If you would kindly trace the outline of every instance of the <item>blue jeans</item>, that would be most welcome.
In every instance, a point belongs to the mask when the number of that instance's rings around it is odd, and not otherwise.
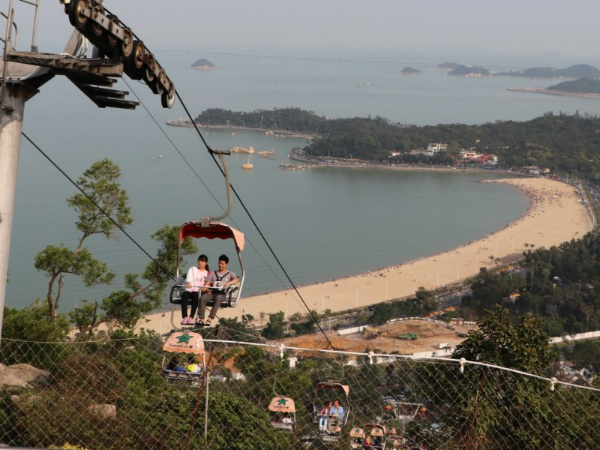
[[[328,422],[327,416],[321,416],[319,419],[319,429],[325,429],[327,426],[327,420]]]

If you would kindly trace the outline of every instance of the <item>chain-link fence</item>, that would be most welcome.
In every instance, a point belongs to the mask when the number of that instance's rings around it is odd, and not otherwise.
[[[458,449],[596,449],[600,440],[600,391],[477,363],[438,358],[416,359],[399,355],[380,355],[292,348],[261,343],[211,339],[201,340],[191,332],[177,332],[172,335],[176,342],[170,352],[163,352],[164,338],[149,333],[133,339],[72,343],[42,343],[3,339],[1,351],[0,443],[23,447],[55,447],[76,446],[92,450],[115,449],[285,449],[291,448]]]

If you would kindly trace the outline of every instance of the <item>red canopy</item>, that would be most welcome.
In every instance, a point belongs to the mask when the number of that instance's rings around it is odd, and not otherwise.
[[[223,223],[211,223],[206,227],[202,226],[201,222],[187,222],[181,226],[179,234],[179,246],[188,237],[213,239],[217,238],[222,239],[233,239],[236,246],[237,251],[240,252],[243,250],[245,241],[243,233]]]

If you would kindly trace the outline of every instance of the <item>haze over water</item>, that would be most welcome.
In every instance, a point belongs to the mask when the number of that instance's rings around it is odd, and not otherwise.
[[[254,171],[241,171],[247,156],[229,156],[232,181],[295,283],[302,284],[344,276],[398,263],[452,248],[498,229],[522,215],[528,206],[525,197],[511,186],[475,183],[479,179],[493,174],[392,172],[375,170],[318,169],[300,172],[277,171],[277,164],[287,161],[288,150],[306,145],[305,140],[276,138],[253,132],[236,132],[235,137],[224,131],[206,136],[212,147],[252,146],[257,150],[277,149],[276,161],[253,156]],[[456,123],[480,123],[498,120],[527,120],[549,111],[600,113],[600,102],[588,99],[557,97],[507,92],[509,86],[550,86],[555,81],[500,78],[465,79],[447,76],[445,72],[429,70],[422,76],[401,76],[392,65],[317,63],[209,57],[219,68],[212,71],[196,71],[186,68],[202,54],[160,53],[159,57],[193,115],[213,106],[244,111],[292,106],[310,110],[327,117],[382,116],[396,122],[419,124]],[[176,225],[223,211],[140,105],[136,111],[99,110],[66,80],[58,77],[42,88],[41,93],[27,104],[23,131],[75,180],[90,164],[107,156],[123,169],[122,185],[130,195],[134,224],[127,229],[152,255],[155,247],[148,236],[166,223]],[[23,141],[14,221],[7,305],[22,307],[45,295],[46,278],[33,268],[34,255],[49,244],[76,245],[75,215],[64,202],[75,190],[29,143]],[[126,80],[222,205],[225,201],[224,182],[192,129],[165,127],[165,120],[185,115],[179,101],[172,110],[161,110],[158,99],[143,84]],[[141,272],[149,260],[125,237],[117,242],[93,236],[87,243],[96,256],[120,274],[112,287],[83,288],[74,277],[67,277],[61,309],[65,311],[84,298],[94,301],[121,285],[123,272]],[[282,289],[288,284],[237,202],[231,217],[250,240],[243,257],[247,270],[246,294]],[[200,251],[208,254],[213,268],[219,253],[233,254],[230,245],[220,243],[201,244]],[[129,90],[122,80],[116,87]]]

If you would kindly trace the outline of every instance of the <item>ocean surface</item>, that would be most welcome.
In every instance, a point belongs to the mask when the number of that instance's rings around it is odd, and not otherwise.
[[[497,174],[452,172],[430,173],[358,169],[321,168],[303,171],[276,170],[292,148],[305,146],[307,141],[294,138],[278,138],[261,133],[220,130],[206,135],[209,144],[218,149],[239,146],[278,151],[274,160],[252,155],[253,171],[241,170],[248,157],[237,154],[230,156],[231,181],[295,284],[305,284],[359,273],[444,251],[496,230],[524,214],[528,203],[524,195],[511,186],[476,183]],[[508,87],[544,87],[556,83],[552,80],[531,80],[504,78],[455,78],[424,64],[422,76],[400,76],[393,65],[272,60],[210,56],[218,69],[203,72],[187,68],[202,54],[165,52],[157,54],[193,116],[211,106],[243,111],[297,106],[327,117],[382,116],[396,122],[424,125],[442,123],[481,123],[499,120],[528,120],[549,111],[600,114],[600,101],[509,92]],[[185,114],[179,101],[171,111],[160,108],[160,99],[141,83],[122,79],[115,85],[143,103],[134,111],[99,109],[63,77],[55,77],[26,106],[23,131],[74,180],[95,161],[109,157],[123,169],[122,185],[129,194],[134,222],[127,230],[151,255],[157,248],[149,236],[165,224],[178,225],[184,222],[220,214],[226,201],[223,179],[193,129],[165,126],[165,121]],[[6,305],[21,308],[46,295],[48,279],[33,267],[35,255],[48,244],[76,245],[75,213],[65,204],[75,187],[32,146],[23,139],[21,153]],[[95,255],[119,274],[113,285],[84,288],[75,276],[67,276],[60,309],[65,312],[83,300],[98,301],[112,290],[121,288],[124,273],[141,273],[149,259],[124,236],[112,241],[95,235],[85,242]],[[288,282],[237,201],[229,222],[246,233],[248,241],[243,256],[247,272],[245,294],[260,293],[287,288]],[[233,246],[226,242],[197,242],[214,268],[219,254],[234,256]],[[234,261],[229,268],[239,270]]]

